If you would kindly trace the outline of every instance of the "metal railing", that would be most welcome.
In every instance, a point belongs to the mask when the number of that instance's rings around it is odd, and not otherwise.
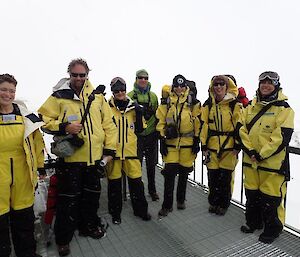
[[[204,182],[206,182],[207,181],[206,176],[207,178],[206,173],[207,171],[203,162],[204,158],[202,154],[198,154],[198,158],[201,158],[199,163],[199,159],[196,160],[194,164],[194,168],[192,173],[190,174],[189,178],[189,182],[190,182],[200,187],[205,191],[208,192],[208,184]],[[232,203],[243,209],[245,209],[245,198],[243,182],[243,168],[241,167],[240,166],[241,170],[240,185],[237,186],[240,187],[239,194],[237,198],[232,197]],[[289,231],[298,236],[300,236],[300,228],[296,228],[293,226],[286,223],[285,227]],[[290,154],[296,155],[300,155],[300,148],[293,147],[289,147],[288,150]],[[162,167],[163,165],[162,161],[160,161],[158,166]],[[200,176],[198,175],[197,177],[197,175],[200,169]],[[288,191],[286,197],[285,201],[287,199]],[[293,167],[291,167],[292,171]],[[286,210],[289,211],[289,209]]]

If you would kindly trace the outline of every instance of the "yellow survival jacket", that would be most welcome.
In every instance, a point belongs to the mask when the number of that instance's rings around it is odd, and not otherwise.
[[[257,165],[257,169],[263,171],[270,171],[285,175],[287,180],[289,180],[289,164],[287,147],[290,141],[293,132],[294,124],[294,112],[286,101],[287,99],[280,88],[277,99],[269,102],[265,102],[261,101],[256,97],[253,99],[251,105],[247,106],[244,112],[242,124],[240,124],[239,135],[244,149],[246,153],[244,156],[243,163],[244,166],[252,166],[252,162],[249,155],[251,155],[251,150],[256,150],[262,159]],[[266,104],[270,104],[271,107],[257,120],[249,131],[247,127],[251,121]]]
[[[156,127],[157,131],[159,131],[161,137],[165,137],[165,130],[167,126],[175,124],[179,133],[179,137],[172,139],[167,139],[166,142],[168,146],[179,148],[183,146],[192,146],[193,137],[199,137],[200,131],[200,122],[201,106],[200,101],[194,105],[188,101],[189,93],[189,88],[187,87],[186,91],[182,95],[178,96],[172,91],[169,94],[167,103],[160,104],[156,112],[156,116],[158,120],[158,123]]]
[[[216,103],[213,92],[213,86],[211,81],[209,92],[210,95],[203,105],[202,109],[201,120],[201,133],[200,140],[201,138],[202,151],[210,150],[217,153],[218,157],[220,157],[224,151],[231,151],[234,149],[240,149],[236,143],[236,128],[242,114],[242,104],[237,101],[236,98],[238,94],[238,89],[234,83],[230,78],[229,80],[229,85],[225,96],[221,102]]]
[[[16,115],[16,122],[20,122],[24,127],[24,133],[23,148],[25,153],[28,169],[25,169],[30,172],[30,176],[33,187],[35,187],[37,182],[37,168],[44,168],[44,153],[43,151],[44,147],[44,143],[41,132],[40,133],[39,129],[44,123],[34,114],[28,111],[24,103],[20,101],[14,101],[14,108],[17,109],[21,116]],[[5,125],[5,121],[0,123]],[[6,135],[1,135],[4,137]],[[18,128],[16,126],[13,127]]]
[[[127,98],[128,102],[127,106],[124,110],[120,110],[115,104],[114,99],[112,96],[109,103],[113,113],[113,119],[118,131],[116,134],[117,136],[117,147],[116,154],[114,159],[118,159],[122,160],[129,159],[138,159],[137,154],[137,137],[135,133],[140,133],[143,129],[142,113],[142,109],[140,109],[140,119],[137,118],[137,113],[136,109],[139,105],[129,98]]]
[[[116,147],[116,127],[112,119],[112,112],[106,100],[102,94],[95,94],[95,98],[92,102],[82,130],[78,135],[80,137],[84,140],[84,143],[72,156],[64,158],[65,162],[82,162],[88,165],[94,165],[96,161],[101,159],[102,155],[114,155]],[[40,108],[38,112],[46,124],[42,129],[47,133],[61,135],[65,135],[65,128],[67,124],[75,122],[81,122],[81,120],[88,102],[88,98],[94,89],[89,80],[86,80],[79,97],[74,92],[70,87],[70,80],[65,78],[59,81],[57,85],[53,89],[53,93]]]

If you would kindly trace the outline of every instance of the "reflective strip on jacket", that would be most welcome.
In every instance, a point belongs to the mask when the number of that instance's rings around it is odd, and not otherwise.
[[[77,150],[72,156],[64,158],[65,162],[82,162],[87,163],[88,166],[94,164],[96,160],[100,160],[103,154],[108,155],[116,149],[116,127],[112,119],[112,112],[106,100],[102,94],[95,94],[95,98],[91,105],[82,130],[78,135],[80,137],[84,140],[84,145]],[[52,134],[65,135],[65,126],[69,123],[77,122],[80,123],[88,102],[88,97],[93,91],[93,87],[87,79],[79,96],[79,98],[69,86],[69,79],[62,79],[53,89],[54,92],[39,109],[38,112],[46,124],[43,128],[45,132]]]

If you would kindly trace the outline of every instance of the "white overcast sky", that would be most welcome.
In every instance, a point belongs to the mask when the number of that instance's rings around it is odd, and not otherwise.
[[[35,110],[44,102],[59,79],[65,76],[68,63],[73,58],[82,57],[86,59],[91,69],[90,80],[96,86],[100,83],[107,85],[114,76],[121,76],[127,81],[128,91],[132,88],[136,69],[144,68],[148,70],[153,88],[159,95],[162,86],[171,82],[176,74],[180,73],[188,78],[196,81],[199,94],[198,98],[203,102],[206,98],[209,81],[213,75],[228,73],[235,76],[239,86],[244,86],[250,98],[255,94],[258,75],[265,70],[273,70],[280,73],[283,90],[289,97],[289,103],[297,112],[300,108],[299,60],[300,34],[298,30],[300,22],[300,3],[296,0],[157,0],[50,0],[2,0],[0,20],[1,36],[0,73],[12,73],[18,81],[17,97],[26,100],[29,107]],[[300,122],[298,111],[295,118]]]
[[[300,50],[300,35],[299,31],[300,17],[300,0],[106,0],[1,0],[0,29],[0,73],[9,73],[14,74],[19,83],[17,87],[17,98],[26,100],[28,107],[35,111],[52,92],[52,88],[60,78],[67,76],[67,66],[71,59],[81,57],[86,59],[91,69],[90,80],[96,86],[100,83],[107,85],[114,76],[121,76],[127,81],[128,91],[132,89],[136,70],[144,68],[149,71],[152,88],[160,96],[161,86],[171,83],[174,76],[180,73],[197,83],[199,99],[203,102],[207,97],[208,86],[212,76],[220,74],[232,74],[236,77],[238,85],[246,88],[249,98],[253,96],[258,85],[258,75],[265,70],[276,70],[280,75],[284,92],[289,98],[289,102],[296,112],[296,130],[300,136]],[[289,188],[291,195],[289,202],[295,206],[299,206],[297,195],[299,183],[295,173]],[[300,221],[297,212],[289,212],[288,222],[299,228]]]

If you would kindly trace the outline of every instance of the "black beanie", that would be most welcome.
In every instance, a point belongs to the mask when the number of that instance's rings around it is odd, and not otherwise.
[[[186,87],[187,85],[186,79],[183,75],[180,74],[176,75],[173,79],[172,88],[173,86],[178,87],[176,86]]]

